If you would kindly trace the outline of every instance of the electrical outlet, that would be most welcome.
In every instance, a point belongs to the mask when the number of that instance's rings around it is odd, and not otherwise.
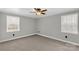
[[[15,34],[12,35],[15,36]]]
[[[65,37],[66,38],[68,38],[67,34]]]

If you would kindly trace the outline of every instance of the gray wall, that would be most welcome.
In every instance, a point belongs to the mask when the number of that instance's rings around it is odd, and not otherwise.
[[[20,31],[18,32],[13,32],[15,33],[15,37],[23,36],[35,33],[39,33],[40,31],[40,34],[47,35],[48,36],[55,37],[60,39],[74,42],[79,43],[79,33],[78,35],[72,34],[66,34],[61,32],[61,15],[67,14],[70,13],[68,14],[73,13],[77,13],[75,12],[70,12],[66,13],[57,15],[44,18],[40,19],[34,19],[26,17],[19,16],[20,18],[20,26],[21,24]],[[11,15],[13,14],[6,14],[0,13],[0,40],[4,40],[14,38],[12,35],[14,33],[7,33],[6,30],[6,17],[7,15]],[[69,36],[68,37],[66,40],[65,35]],[[14,16],[16,16],[16,15],[12,15]]]
[[[79,34],[77,35],[73,34],[69,34],[63,33],[61,31],[61,15],[69,14],[74,13],[78,13],[78,11],[74,11],[76,12],[70,12],[57,15],[48,17],[41,19],[38,20],[38,26],[39,24],[38,31],[40,31],[40,34],[47,35],[47,36],[56,37],[56,38],[69,41],[79,43]],[[65,35],[69,36],[68,37],[66,40]]]
[[[9,39],[17,37],[31,34],[35,33],[36,29],[35,31],[35,20],[30,18],[19,16],[20,18],[20,24],[21,28],[20,26],[20,31],[18,32],[13,32],[15,33],[15,37],[13,37],[12,33],[13,34],[14,33],[6,32],[6,24],[7,26],[6,21],[6,16],[11,14],[4,14],[0,13],[0,40],[4,40]],[[15,16],[14,14],[13,16]]]

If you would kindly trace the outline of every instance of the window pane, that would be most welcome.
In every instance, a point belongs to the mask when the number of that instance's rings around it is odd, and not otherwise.
[[[8,16],[7,17],[7,32],[11,32],[18,31],[20,30],[19,25],[19,21],[20,23],[19,18],[20,17]]]
[[[73,14],[69,15],[61,16],[61,32],[69,33],[78,34],[78,14]]]

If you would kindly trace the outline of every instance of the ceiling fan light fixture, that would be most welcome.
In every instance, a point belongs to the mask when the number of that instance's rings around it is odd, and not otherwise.
[[[47,10],[48,9],[41,8],[34,8],[33,10],[36,14],[37,15],[39,16],[47,14],[45,13]]]
[[[36,15],[41,15],[41,13],[39,12],[37,12]]]

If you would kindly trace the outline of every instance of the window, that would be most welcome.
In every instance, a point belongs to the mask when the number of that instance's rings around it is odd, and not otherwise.
[[[73,14],[62,16],[61,17],[61,32],[68,33],[78,34],[78,14],[76,13],[77,14]]]
[[[7,32],[11,32],[20,31],[20,26],[19,28],[20,23],[19,25],[20,21],[20,18],[19,17],[11,16],[7,16]]]

